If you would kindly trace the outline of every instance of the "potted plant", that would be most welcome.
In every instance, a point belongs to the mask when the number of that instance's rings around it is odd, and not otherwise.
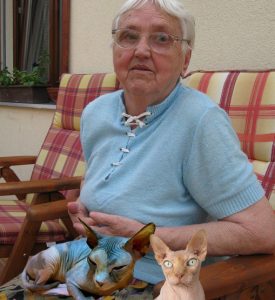
[[[0,102],[33,103],[45,103],[49,102],[49,97],[47,91],[47,80],[45,79],[45,75],[47,71],[47,67],[49,63],[48,55],[44,54],[39,58],[37,65],[35,64],[31,72],[23,71],[14,68],[12,72],[11,72],[6,68],[0,71]]]

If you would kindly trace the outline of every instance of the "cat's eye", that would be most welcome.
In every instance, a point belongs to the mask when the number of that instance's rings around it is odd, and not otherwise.
[[[193,258],[187,261],[187,266],[192,266],[196,265],[197,261],[197,259]]]
[[[166,259],[163,263],[163,265],[167,268],[172,268],[173,267],[173,263],[171,261],[167,260]]]
[[[111,270],[117,271],[121,270],[127,265],[123,265],[115,267]]]

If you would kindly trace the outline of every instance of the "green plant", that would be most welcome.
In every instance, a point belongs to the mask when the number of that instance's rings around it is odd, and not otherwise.
[[[45,85],[47,82],[46,76],[49,62],[49,55],[44,53],[39,57],[38,61],[34,66],[31,72],[23,71],[19,70],[15,67],[12,72],[9,71],[7,67],[0,71],[0,86],[21,85],[26,86]]]
[[[8,86],[13,84],[13,80],[12,75],[7,68],[6,66],[4,69],[0,71],[0,85],[4,86]]]

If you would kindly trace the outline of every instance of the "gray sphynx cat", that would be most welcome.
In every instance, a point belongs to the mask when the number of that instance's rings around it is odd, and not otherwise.
[[[28,289],[34,292],[40,292],[48,290],[55,287],[60,283],[66,283],[68,293],[75,299],[94,299],[93,295],[111,295],[114,291],[119,290],[127,286],[132,280],[135,261],[145,255],[148,250],[150,243],[150,235],[154,233],[156,226],[152,223],[147,224],[130,239],[122,237],[110,236],[103,236],[96,233],[88,226],[84,222],[80,220],[85,228],[87,239],[85,238],[55,245],[31,257],[27,263],[22,275],[23,286]],[[90,295],[83,295],[87,291]]]

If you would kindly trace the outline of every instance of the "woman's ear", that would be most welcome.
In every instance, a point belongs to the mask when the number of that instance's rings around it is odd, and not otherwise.
[[[189,65],[191,58],[192,53],[192,49],[188,46],[185,53],[184,62],[181,73],[181,77],[183,78]]]

